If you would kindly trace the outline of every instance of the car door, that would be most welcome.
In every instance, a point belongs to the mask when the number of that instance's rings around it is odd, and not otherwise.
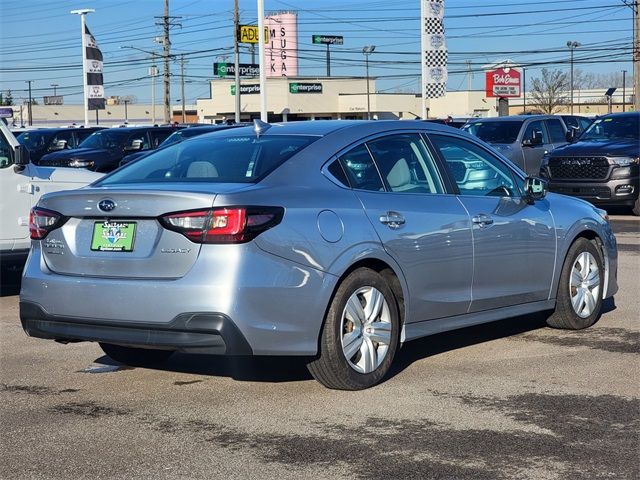
[[[70,149],[74,148],[73,131],[69,129],[70,130],[61,130],[56,133],[52,138],[49,143],[47,152],[57,151],[61,149],[58,148],[58,141],[64,141],[65,145],[64,149]]]
[[[531,120],[524,125],[524,132],[521,141],[525,168],[523,169],[527,175],[535,176],[539,176],[541,162],[544,155],[553,149],[549,137],[542,120]],[[543,139],[541,143],[533,143],[529,145],[525,144],[529,141],[533,141],[535,136],[539,136]]]
[[[0,204],[0,218],[2,222],[0,229],[0,250],[12,250],[17,239],[25,240],[29,237],[28,220],[28,213],[31,206],[31,189],[29,171],[30,164],[24,168],[14,168],[14,148],[0,131],[0,190],[2,194],[2,200]]]
[[[403,133],[376,138],[354,148],[339,157],[350,182],[362,204],[386,251],[399,265],[406,279],[409,290],[407,323],[466,313],[470,305],[473,258],[470,220],[465,210],[453,194],[448,194],[434,160],[419,133]]]
[[[474,249],[474,267],[473,272],[471,313],[496,308],[544,300],[548,299],[555,262],[556,246],[553,221],[547,200],[538,201],[532,204],[522,197],[523,180],[501,159],[480,145],[463,138],[430,133],[429,138],[444,161],[458,188],[459,198],[471,217]]]

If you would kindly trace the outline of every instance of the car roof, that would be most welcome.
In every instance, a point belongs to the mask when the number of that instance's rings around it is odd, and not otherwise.
[[[487,122],[514,122],[518,121],[522,122],[531,119],[537,120],[553,118],[558,118],[561,116],[551,115],[511,115],[513,116],[492,117],[482,118],[478,118],[470,119],[468,123]]]
[[[603,115],[597,118],[623,117],[627,117],[640,116],[640,112],[630,111],[632,112],[620,112]]]
[[[129,132],[129,131],[133,132],[143,130],[160,130],[164,131],[169,130],[177,131],[182,129],[185,127],[169,126],[154,126],[148,125],[150,126],[143,126],[121,127],[112,127],[107,130],[122,131]]]

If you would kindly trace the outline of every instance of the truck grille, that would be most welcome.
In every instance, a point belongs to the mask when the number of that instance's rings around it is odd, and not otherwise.
[[[609,171],[609,164],[606,157],[556,157],[549,160],[549,168],[552,179],[586,179],[599,180],[606,179]]]

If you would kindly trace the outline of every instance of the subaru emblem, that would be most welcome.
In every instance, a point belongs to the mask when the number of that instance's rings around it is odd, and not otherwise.
[[[116,204],[113,200],[107,199],[103,199],[105,200],[101,200],[98,204],[98,208],[104,212],[108,212],[112,211],[116,208]]]

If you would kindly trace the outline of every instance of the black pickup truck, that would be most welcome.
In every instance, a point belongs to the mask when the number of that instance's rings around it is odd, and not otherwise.
[[[631,207],[635,215],[640,215],[639,186],[640,170],[640,111],[607,115],[596,119],[586,131],[572,144],[553,150],[543,158],[540,175],[549,181],[549,191],[578,197],[600,206],[624,206]]]

